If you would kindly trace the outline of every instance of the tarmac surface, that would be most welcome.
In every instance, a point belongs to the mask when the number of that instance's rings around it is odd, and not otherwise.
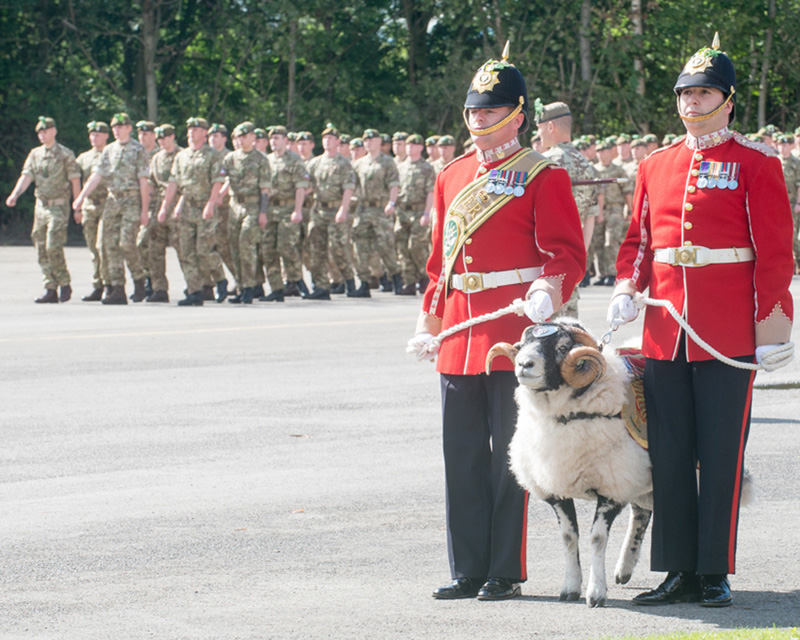
[[[564,565],[555,515],[545,503],[530,501],[527,580],[521,598],[506,602],[434,601],[430,591],[449,580],[445,534],[438,378],[433,366],[405,354],[421,300],[374,292],[370,300],[302,301],[247,306],[207,303],[203,308],[177,308],[183,281],[170,252],[171,305],[142,303],[113,308],[79,301],[90,289],[89,255],[85,247],[66,250],[75,294],[68,304],[36,305],[31,301],[41,293],[40,274],[33,248],[0,248],[0,398],[0,637],[77,640],[323,638],[507,638],[598,639],[666,632],[800,626],[800,363],[757,377],[747,464],[757,483],[758,501],[742,512],[733,608],[714,610],[690,604],[642,609],[629,603],[633,596],[658,584],[664,575],[649,572],[649,539],[630,585],[610,585],[608,606],[600,609],[558,601]],[[603,333],[610,288],[582,288],[581,318],[597,336]],[[610,582],[627,520],[627,510],[613,527],[607,564]],[[613,335],[614,347],[642,331],[639,320]],[[579,516],[584,534],[590,528],[593,505],[582,503]],[[585,537],[580,544],[587,574],[589,546]]]

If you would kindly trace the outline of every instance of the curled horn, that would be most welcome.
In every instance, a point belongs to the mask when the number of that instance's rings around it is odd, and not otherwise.
[[[600,378],[605,372],[606,363],[596,342],[588,333],[579,329],[574,329],[570,331],[578,346],[573,347],[567,355],[561,365],[561,374],[566,383],[572,387],[580,389],[587,387]]]
[[[485,371],[488,376],[491,372],[491,366],[493,359],[497,356],[504,356],[509,358],[513,363],[519,350],[518,347],[505,342],[494,344],[487,354],[485,364]]]

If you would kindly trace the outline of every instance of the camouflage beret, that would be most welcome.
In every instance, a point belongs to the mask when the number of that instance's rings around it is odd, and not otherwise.
[[[758,133],[750,133],[752,134],[747,134],[747,138],[754,142],[763,142],[764,140],[764,134]]]
[[[781,144],[794,144],[794,138],[790,135],[783,133],[776,135],[774,139],[776,143]]]
[[[92,121],[87,124],[87,132],[99,132],[108,133],[110,130],[109,125],[104,122],[100,121]]]
[[[392,138],[393,141],[404,141],[408,138],[409,134],[406,132],[402,131],[398,131],[393,133]]]
[[[420,134],[415,133],[408,136],[405,140],[406,144],[411,144],[422,145],[426,144],[423,138]]]
[[[572,115],[569,107],[566,103],[558,101],[544,105],[540,109],[536,109],[535,120],[537,124],[547,122],[559,118]]]
[[[227,137],[229,134],[228,128],[225,124],[217,123],[213,123],[209,129],[209,134],[218,133],[222,133]]]
[[[340,144],[344,144],[345,145],[350,144],[352,138],[353,137],[347,134],[341,134],[340,137]]]
[[[267,139],[271,133],[271,131],[268,132],[268,131],[262,128],[255,128],[254,130],[257,139]],[[272,127],[269,128],[272,129]]]
[[[340,133],[332,123],[328,123],[321,133],[321,137],[325,137],[327,135],[331,135],[337,138],[341,138]]]
[[[190,117],[186,122],[187,128],[202,128],[207,130],[209,127],[207,120],[205,118],[195,117]]]
[[[289,131],[286,135],[289,140],[293,142],[297,140],[297,133],[293,131]],[[273,131],[273,135],[277,132]]]
[[[632,139],[630,135],[623,133],[619,135],[618,135],[615,140],[615,144],[619,145],[620,144],[624,144],[632,142]]]
[[[392,137],[390,134],[386,133],[381,133],[380,136],[383,145],[384,144],[390,144],[392,141]]]
[[[364,146],[362,138],[358,137],[357,137],[350,139],[350,146],[353,147],[360,148]]]
[[[155,123],[151,121],[140,120],[135,125],[138,131],[154,132],[156,127]]]
[[[270,136],[277,135],[282,135],[288,137],[289,133],[286,128],[286,127],[281,125],[277,125],[270,128],[269,133]]]
[[[591,134],[587,134],[585,137],[590,146],[596,144],[597,140],[596,136],[595,136]]]
[[[314,135],[309,131],[301,131],[296,134],[296,141],[314,141]]]
[[[578,150],[581,151],[586,149],[590,146],[589,145],[588,141],[582,138],[579,138],[573,142],[573,146]]]
[[[437,142],[437,146],[455,146],[455,139],[450,135],[442,135]]]
[[[631,147],[639,147],[641,146],[646,147],[648,143],[642,138],[636,138],[638,139],[634,139],[631,143]]]
[[[126,112],[120,112],[113,115],[109,125],[112,127],[120,125],[131,125],[132,121],[130,117]]]
[[[650,133],[643,136],[642,139],[643,140],[648,144],[654,143],[658,143],[657,135]]]
[[[375,138],[380,138],[380,133],[375,129],[369,128],[365,129],[361,137],[363,141],[364,140]]]
[[[157,126],[155,130],[156,138],[159,139],[175,134],[175,129],[173,125],[167,123]]]
[[[35,126],[35,132],[42,130],[57,127],[53,118],[43,116],[39,116],[37,122]]]
[[[434,135],[425,139],[425,145],[428,146],[432,146],[436,145],[439,139],[439,135]]]
[[[596,150],[599,151],[607,150],[611,149],[615,147],[615,142],[613,138],[611,139],[606,138],[596,143]]]
[[[233,137],[237,137],[242,136],[255,132],[256,129],[254,124],[249,121],[244,121],[236,126],[233,132]]]

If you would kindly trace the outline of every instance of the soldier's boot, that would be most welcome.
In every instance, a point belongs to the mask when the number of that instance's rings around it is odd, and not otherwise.
[[[130,298],[135,303],[143,301],[147,296],[145,283],[145,279],[134,280],[134,291]]]
[[[145,280],[145,289],[146,297],[147,297],[151,296],[154,292],[152,285],[152,282],[150,277],[148,276]]]
[[[344,294],[346,290],[344,283],[331,283],[330,294]]]
[[[217,303],[222,303],[228,295],[228,282],[226,278],[217,282],[216,286],[217,290]]]
[[[68,284],[62,286],[60,290],[59,302],[66,302],[71,299],[72,291],[71,286]]]
[[[214,301],[215,299],[212,285],[204,285],[201,293],[203,301]]]
[[[254,296],[254,288],[244,288],[241,294],[241,302],[244,304],[252,304]]]
[[[238,304],[242,303],[242,299],[244,294],[244,288],[239,294],[235,295],[232,296],[228,298],[228,302],[232,304]]]
[[[296,296],[300,296],[301,294],[298,284],[294,282],[286,281],[284,284],[283,295],[286,297]]]
[[[397,295],[416,296],[417,292],[416,286],[413,282],[412,284],[406,285],[402,287],[398,290],[396,288],[395,293]]]
[[[102,299],[102,304],[113,305],[126,305],[128,302],[125,291],[124,285],[111,286],[111,293]]]
[[[369,285],[369,289],[373,290],[377,290],[379,288],[380,284],[379,280],[378,278],[373,276],[369,279],[368,283]]]
[[[259,301],[264,302],[284,302],[285,293],[283,289],[279,289],[274,291],[273,291],[268,295],[259,297]]]
[[[356,289],[354,279],[351,279],[346,282],[347,292],[347,297],[362,298],[371,298],[369,282],[367,281],[362,281],[359,287]]]
[[[104,288],[104,295],[102,299],[103,300],[104,300],[109,297],[110,297],[113,291],[113,286],[111,285],[105,285]]]
[[[257,299],[258,298],[263,297],[265,294],[262,284],[257,284],[253,289],[253,297]]]
[[[423,276],[419,281],[418,286],[419,284],[419,292],[424,294],[425,290],[426,291],[428,284],[430,280],[427,276]]]
[[[46,289],[44,294],[35,300],[35,303],[58,303],[59,301],[58,295],[55,289]]]
[[[169,298],[168,294],[166,290],[156,290],[150,295],[146,298],[146,302],[153,303],[164,303],[169,302]]]
[[[392,283],[389,279],[385,273],[379,278],[380,286],[380,291],[390,293],[393,291],[393,287]]]
[[[98,301],[102,300],[103,292],[103,288],[95,288],[92,293],[83,297],[81,301]]]
[[[590,274],[587,270],[582,280],[580,282],[578,286],[582,288],[584,288],[590,285],[591,283],[591,279]]]
[[[400,273],[392,274],[392,279],[394,291],[395,295],[402,295],[403,285],[402,278]]]
[[[314,287],[313,291],[307,295],[303,295],[304,299],[311,300],[331,300],[330,294],[329,290],[318,287]]]
[[[305,298],[310,295],[309,289],[302,278],[295,283],[299,291],[300,291],[301,297]],[[314,289],[317,289],[316,285],[314,285]]]
[[[178,301],[177,306],[203,306],[205,298],[204,291],[196,291],[187,295],[185,299]],[[212,295],[212,300],[214,299]]]

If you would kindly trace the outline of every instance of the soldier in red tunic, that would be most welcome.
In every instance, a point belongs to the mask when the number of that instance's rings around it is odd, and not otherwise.
[[[585,269],[585,255],[580,222],[567,172],[531,150],[522,148],[517,137],[528,128],[528,96],[522,74],[507,61],[507,49],[501,61],[490,60],[478,70],[468,90],[464,115],[476,149],[453,161],[437,176],[433,204],[432,252],[427,265],[429,281],[414,338],[409,341],[409,350],[423,360],[437,356],[433,337],[452,326],[505,307],[518,298],[526,299],[526,312],[531,320],[542,322],[567,301]],[[452,582],[434,591],[432,596],[443,599],[473,597],[485,600],[502,600],[520,595],[520,583],[526,579],[526,525],[527,495],[516,483],[508,468],[507,449],[515,428],[516,407],[513,395],[516,383],[511,362],[498,362],[491,376],[484,374],[485,355],[497,341],[517,341],[530,319],[513,315],[476,325],[444,339],[438,351],[438,370],[441,376],[447,508],[447,536]]]
[[[686,139],[654,152],[639,165],[631,226],[617,258],[617,283],[607,318],[616,325],[636,318],[632,296],[649,288],[649,298],[668,300],[708,345],[729,358],[752,364],[754,359],[768,370],[789,362],[792,346],[778,348],[790,340],[794,304],[789,289],[792,276],[792,219],[779,160],[768,147],[751,142],[728,127],[735,114],[735,69],[715,38],[713,47],[701,49],[686,64],[675,85],[678,111],[687,131]],[[745,445],[748,437],[754,371],[726,365],[689,338],[664,307],[648,306],[644,319],[645,390],[648,418],[649,451],[653,467],[654,503],[651,570],[668,572],[666,580],[657,588],[639,595],[632,601],[645,605],[700,601],[701,606],[729,606],[732,601],[727,574],[733,574]]]

